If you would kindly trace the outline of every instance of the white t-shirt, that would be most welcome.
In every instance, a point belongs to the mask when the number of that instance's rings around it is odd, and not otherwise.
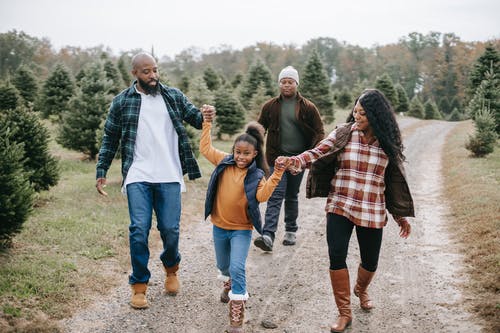
[[[164,183],[171,182],[176,182],[180,183],[182,192],[185,192],[185,187],[179,153],[178,137],[170,117],[164,100],[160,93],[155,96],[140,93],[136,87],[136,91],[141,95],[141,103],[133,161],[124,183],[124,191],[128,184],[136,182]]]

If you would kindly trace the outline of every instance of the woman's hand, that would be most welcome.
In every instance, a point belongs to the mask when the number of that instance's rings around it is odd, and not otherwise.
[[[285,171],[288,166],[289,162],[289,158],[284,156],[278,156],[280,157],[276,158],[274,165],[274,169],[280,171]]]
[[[403,217],[402,217],[395,221],[398,223],[398,224],[400,228],[400,232],[399,233],[400,237],[405,238],[405,239],[408,238],[411,232],[411,226],[407,219]]]

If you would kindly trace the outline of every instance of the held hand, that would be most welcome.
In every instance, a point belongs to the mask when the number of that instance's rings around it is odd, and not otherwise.
[[[99,194],[103,195],[104,196],[108,196],[107,192],[104,191],[103,188],[106,187],[106,178],[98,178],[96,182],[96,188]]]
[[[400,227],[400,231],[399,233],[400,237],[405,238],[405,239],[408,238],[411,232],[411,226],[407,219],[405,218],[401,218],[398,222]]]
[[[284,156],[280,156],[275,160],[274,167],[275,169],[281,171],[285,171],[289,164],[289,158]]]
[[[200,109],[202,113],[204,121],[207,122],[211,122],[214,120],[215,116],[215,107],[205,104]]]
[[[290,157],[288,158],[288,162],[287,171],[289,172],[293,175],[298,175],[302,170],[300,167],[298,159],[295,157]]]

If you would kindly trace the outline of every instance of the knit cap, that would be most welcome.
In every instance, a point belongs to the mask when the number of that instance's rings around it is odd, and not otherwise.
[[[288,67],[283,68],[279,74],[278,81],[279,82],[284,78],[290,78],[294,79],[297,83],[298,86],[299,82],[299,76],[298,72],[295,68],[291,66],[286,66]]]

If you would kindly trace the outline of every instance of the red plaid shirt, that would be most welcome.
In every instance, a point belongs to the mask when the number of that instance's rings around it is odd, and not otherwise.
[[[345,216],[356,225],[373,228],[383,228],[387,222],[387,217],[384,193],[385,189],[384,174],[389,161],[387,156],[380,146],[378,141],[368,144],[362,142],[363,133],[357,129],[356,124],[352,124],[352,139],[338,155],[339,168],[331,182],[331,189],[327,199],[326,212]],[[330,151],[336,139],[335,129],[329,136],[319,143],[316,147],[290,159],[294,167],[301,169],[309,166],[319,158]]]

